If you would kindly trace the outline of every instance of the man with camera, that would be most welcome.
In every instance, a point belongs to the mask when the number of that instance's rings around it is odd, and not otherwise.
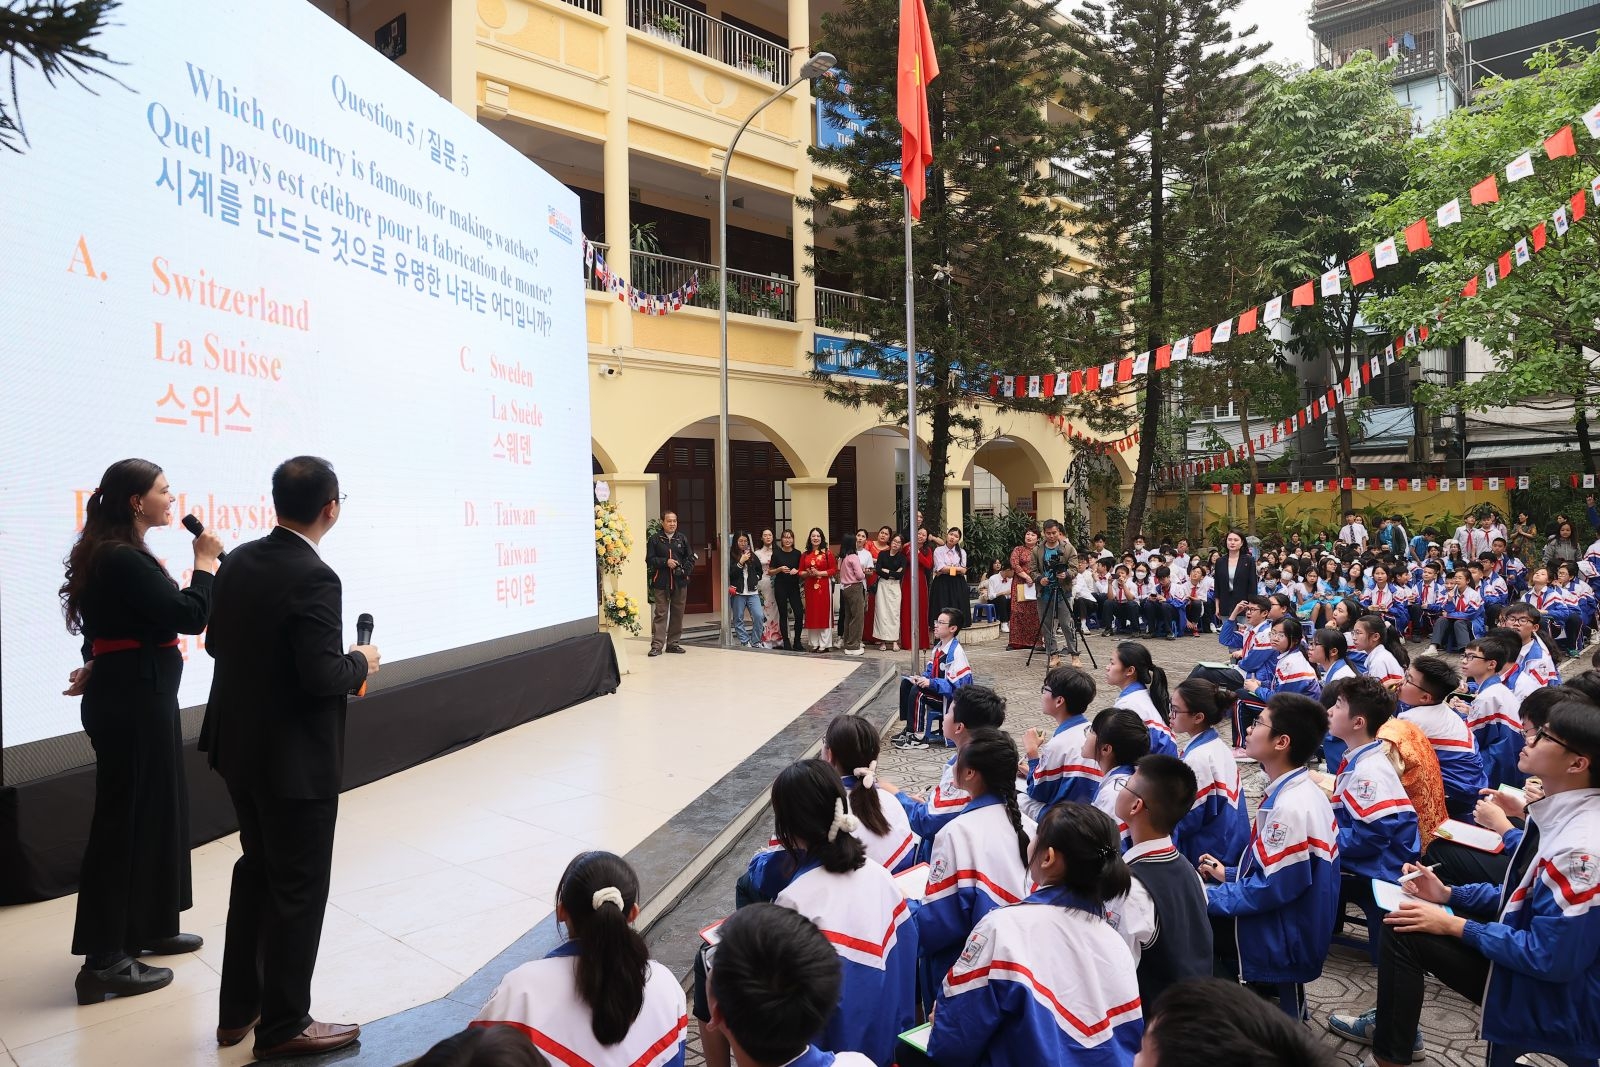
[[[1059,625],[1074,667],[1081,666],[1077,633],[1071,610],[1071,591],[1077,554],[1058,521],[1050,518],[1043,525],[1043,540],[1034,550],[1038,578],[1040,628],[1051,669],[1062,665],[1057,645],[1057,629]]]

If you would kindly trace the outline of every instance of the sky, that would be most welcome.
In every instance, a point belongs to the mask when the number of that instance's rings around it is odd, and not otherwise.
[[[1241,27],[1255,23],[1259,28],[1257,38],[1271,43],[1271,48],[1262,60],[1294,64],[1304,67],[1311,66],[1311,45],[1306,19],[1311,0],[1242,0],[1233,17],[1234,26]]]

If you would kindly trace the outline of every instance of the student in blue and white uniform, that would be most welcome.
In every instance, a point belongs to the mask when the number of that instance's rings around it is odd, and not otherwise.
[[[1449,701],[1452,709],[1465,716],[1480,757],[1488,787],[1493,788],[1503,784],[1521,787],[1524,780],[1518,768],[1518,757],[1524,745],[1523,727],[1519,712],[1521,698],[1503,682],[1501,675],[1508,664],[1514,666],[1514,651],[1504,641],[1487,636],[1469,644],[1460,659],[1463,671],[1476,688],[1474,699],[1469,703],[1456,699]]]
[[[591,851],[574,857],[558,882],[556,918],[567,927],[569,938],[543,958],[523,964],[507,973],[471,1025],[480,1026],[508,1025],[520,1031],[553,1062],[573,1063],[571,1056],[596,1067],[683,1067],[688,1016],[682,986],[665,966],[650,959],[648,947],[632,925],[637,916],[639,888],[636,874],[624,860],[609,852]]]
[[[1022,811],[1037,822],[1052,805],[1066,801],[1092,802],[1104,774],[1097,763],[1083,756],[1083,738],[1089,727],[1085,714],[1097,691],[1097,685],[1091,675],[1079,668],[1059,667],[1048,673],[1041,691],[1042,711],[1057,725],[1048,737],[1031,727],[1024,738],[1027,767],[1024,796],[1021,801]]]
[[[944,734],[956,746],[956,753],[947,759],[940,781],[926,798],[906,793],[892,783],[878,782],[880,787],[895,795],[905,811],[912,829],[920,839],[917,859],[924,862],[930,858],[933,841],[941,829],[964,810],[970,798],[956,781],[956,768],[960,753],[976,730],[984,728],[998,729],[1004,724],[1006,704],[1004,699],[987,687],[974,685],[963,688],[945,711]]]
[[[928,1043],[928,1056],[941,1067],[1075,1067],[1132,1067],[1144,1027],[1136,970],[1126,943],[1108,920],[1106,904],[1128,893],[1131,878],[1119,852],[1113,820],[1093,807],[1070,802],[1053,807],[1040,825],[1028,869],[1038,888],[1022,902],[992,911],[979,921],[941,986]]]
[[[1548,722],[1520,756],[1521,770],[1542,780],[1548,795],[1527,807],[1528,821],[1502,886],[1487,883],[1447,885],[1432,871],[1412,864],[1407,871],[1418,875],[1404,887],[1418,902],[1405,904],[1386,917],[1378,973],[1377,1008],[1363,1016],[1332,1015],[1328,1025],[1337,1035],[1373,1045],[1373,1059],[1382,1066],[1411,1062],[1411,1040],[1421,1013],[1428,973],[1482,1007],[1479,1035],[1489,1043],[1488,1067],[1510,1067],[1526,1054],[1545,1054],[1573,1067],[1600,1063],[1600,888],[1600,866],[1594,851],[1600,828],[1600,716],[1588,702],[1563,700],[1551,709]],[[1497,914],[1489,923],[1467,917]],[[1430,904],[1450,905],[1453,914]]]
[[[708,1032],[716,1034],[724,1054],[729,1050],[738,1067],[868,1067],[874,1062],[859,1053],[823,1051],[810,1043],[836,1009],[842,984],[838,959],[822,932],[796,912],[770,904],[755,904],[738,911],[723,924],[708,982]],[[774,990],[774,976],[782,976],[782,991]]]
[[[996,728],[977,729],[958,755],[954,781],[972,798],[962,811],[946,824],[934,840],[924,904],[915,914],[925,963],[924,975],[936,983],[948,973],[976,923],[993,909],[1018,902],[1026,896],[1029,882],[1027,867],[1029,839],[1017,801],[1016,784],[1018,753],[1013,739]]]
[[[1483,765],[1473,737],[1461,715],[1444,703],[1460,686],[1460,676],[1441,657],[1423,656],[1412,662],[1407,669],[1405,680],[1397,694],[1404,708],[1399,717],[1419,726],[1427,736],[1439,761],[1443,780],[1446,808],[1452,818],[1470,822],[1480,791],[1487,786]]]
[[[839,955],[843,977],[837,1008],[815,1041],[819,1046],[832,1052],[858,1051],[883,1067],[891,1063],[897,1035],[917,1022],[916,989],[917,931],[908,902],[886,869],[867,859],[838,774],[829,763],[814,759],[797,761],[780,773],[771,790],[775,832],[782,850],[759,853],[751,862],[751,879],[772,902],[802,914],[824,933]]]
[[[1084,737],[1082,753],[1084,758],[1094,760],[1104,773],[1092,804],[1116,820],[1116,795],[1131,780],[1137,761],[1149,752],[1149,734],[1135,712],[1125,708],[1108,708],[1097,713]],[[1131,847],[1132,841],[1127,827],[1117,821],[1124,849]]]
[[[1225,741],[1221,740],[1215,729],[1232,700],[1232,692],[1200,678],[1190,678],[1179,684],[1173,694],[1170,721],[1174,732],[1189,736],[1181,757],[1194,773],[1197,788],[1191,808],[1178,822],[1171,835],[1173,844],[1191,864],[1197,864],[1202,855],[1213,854],[1229,865],[1236,864],[1248,843],[1250,826],[1238,765]]]
[[[1319,977],[1330,945],[1339,899],[1337,827],[1329,800],[1305,769],[1327,731],[1328,714],[1317,701],[1297,693],[1275,695],[1246,738],[1246,752],[1260,763],[1270,782],[1253,822],[1251,843],[1238,867],[1228,867],[1213,855],[1201,858],[1201,875],[1218,884],[1208,889],[1208,913],[1216,919],[1233,919],[1234,930],[1216,937],[1218,956],[1231,945],[1237,953],[1239,978],[1272,994],[1286,1014],[1298,1020],[1306,1017],[1305,984]]]
[[[1167,679],[1163,669],[1155,665],[1149,649],[1141,643],[1126,640],[1116,646],[1106,668],[1106,682],[1120,690],[1114,706],[1136,711],[1150,733],[1150,751],[1159,754],[1176,755],[1177,751],[1167,719],[1169,698]]]
[[[869,721],[858,715],[839,715],[829,723],[821,756],[837,770],[848,795],[850,810],[860,824],[854,833],[864,844],[867,856],[893,873],[898,873],[916,864],[918,838],[912,829],[906,812],[893,793],[879,786],[877,779],[877,763],[880,752],[880,733]]]
[[[1307,658],[1320,672],[1319,687],[1324,694],[1334,682],[1341,679],[1358,676],[1360,672],[1350,660],[1347,639],[1344,633],[1332,627],[1325,627],[1314,633],[1307,652]],[[1323,758],[1326,769],[1335,770],[1345,755],[1346,745],[1330,732],[1323,744]]]

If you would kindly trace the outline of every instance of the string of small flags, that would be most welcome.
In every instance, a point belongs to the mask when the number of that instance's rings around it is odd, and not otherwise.
[[[608,266],[602,251],[585,237],[583,247],[585,269],[608,292],[616,294],[619,300],[627,303],[631,310],[641,314],[662,316],[681,310],[690,304],[699,291],[699,271],[694,272],[688,282],[668,294],[654,294],[637,289],[623,277]]]
[[[1169,369],[1173,363],[1211,353],[1218,346],[1282,320],[1286,300],[1290,309],[1315,305],[1318,300],[1340,299],[1345,292],[1375,280],[1376,271],[1397,265],[1401,258],[1432,246],[1432,233],[1425,217],[1362,253],[1281,295],[1155,350],[1082,370],[1029,376],[993,375],[989,389],[990,397],[1046,399],[1112,389],[1132,383],[1137,377]],[[1533,253],[1543,249],[1552,229],[1558,237],[1586,214],[1588,198],[1600,205],[1600,178],[1595,177],[1586,191],[1580,190],[1521,241],[1482,272],[1483,286],[1492,288]],[[1544,139],[1541,149],[1549,162],[1578,155],[1571,122]],[[1490,174],[1471,187],[1466,200],[1474,207],[1496,202],[1500,199],[1499,171]],[[1508,185],[1525,179],[1535,172],[1534,151],[1524,151],[1503,168]],[[1438,230],[1460,223],[1464,217],[1461,197],[1437,207],[1433,224]],[[1582,120],[1591,137],[1600,140],[1600,107],[1599,103],[1583,114]],[[1475,296],[1480,287],[1477,275],[1462,289],[1462,297]]]
[[[1402,478],[1367,478],[1349,477],[1328,479],[1239,483],[1211,483],[1210,492],[1222,495],[1293,495],[1350,489],[1390,492],[1408,492],[1475,491],[1526,490],[1542,476],[1500,476]],[[1548,475],[1548,486],[1557,490],[1564,481],[1572,488],[1596,489],[1596,476],[1591,474],[1570,473],[1565,475]]]

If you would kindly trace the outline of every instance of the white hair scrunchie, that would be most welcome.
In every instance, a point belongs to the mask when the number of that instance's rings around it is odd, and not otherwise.
[[[829,843],[834,842],[840,832],[853,833],[858,829],[860,824],[858,819],[846,809],[844,800],[836,798],[834,816],[829,828],[827,838]]]
[[[866,768],[856,768],[854,773],[862,787],[868,789],[874,788],[876,781],[876,774],[877,760],[872,760]]]
[[[613,887],[605,887],[594,892],[591,900],[592,908],[597,912],[602,905],[609,902],[615,905],[620,912],[625,912],[624,899],[620,889]]]

